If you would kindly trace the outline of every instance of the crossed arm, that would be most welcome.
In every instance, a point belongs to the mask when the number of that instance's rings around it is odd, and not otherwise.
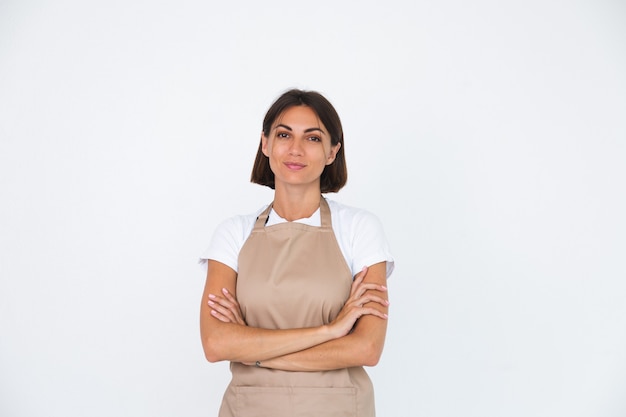
[[[351,290],[350,296],[335,320],[327,325],[317,327],[279,330],[248,327],[243,320],[236,297],[236,272],[229,267],[216,261],[209,260],[206,283],[201,305],[200,320],[202,342],[206,358],[212,362],[224,360],[253,364],[260,360],[262,367],[293,371],[313,371],[339,369],[354,366],[374,366],[382,353],[386,331],[388,304],[386,286],[386,262],[374,264],[356,275]]]

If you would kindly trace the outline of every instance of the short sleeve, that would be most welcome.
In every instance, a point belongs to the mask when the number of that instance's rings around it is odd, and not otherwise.
[[[352,222],[352,264],[351,266],[353,271],[359,271],[366,266],[385,261],[387,264],[387,277],[389,277],[393,271],[394,267],[394,260],[386,237],[381,223],[377,216],[365,210],[359,210],[355,215]]]
[[[245,217],[237,216],[224,221],[217,226],[212,236],[209,246],[202,252],[199,262],[205,266],[209,259],[218,261],[230,267],[236,272],[238,271],[238,257],[240,249],[250,232]]]

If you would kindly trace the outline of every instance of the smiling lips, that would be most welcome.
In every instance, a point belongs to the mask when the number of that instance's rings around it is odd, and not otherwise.
[[[285,162],[284,164],[288,169],[296,171],[299,170],[303,169],[305,166],[306,165],[301,163],[295,162]]]

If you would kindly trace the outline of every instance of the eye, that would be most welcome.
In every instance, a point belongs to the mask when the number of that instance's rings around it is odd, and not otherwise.
[[[285,132],[278,132],[276,135],[277,138],[281,138],[284,139],[289,137],[289,134]]]
[[[312,136],[307,139],[310,141],[317,142],[321,142],[321,138],[320,138],[316,136]]]

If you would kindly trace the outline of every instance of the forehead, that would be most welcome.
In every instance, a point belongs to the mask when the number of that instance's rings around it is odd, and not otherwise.
[[[307,128],[316,127],[326,131],[325,127],[316,112],[311,107],[303,105],[298,106],[293,106],[286,109],[281,113],[278,116],[271,126],[275,127],[280,124],[292,127],[300,127]]]

